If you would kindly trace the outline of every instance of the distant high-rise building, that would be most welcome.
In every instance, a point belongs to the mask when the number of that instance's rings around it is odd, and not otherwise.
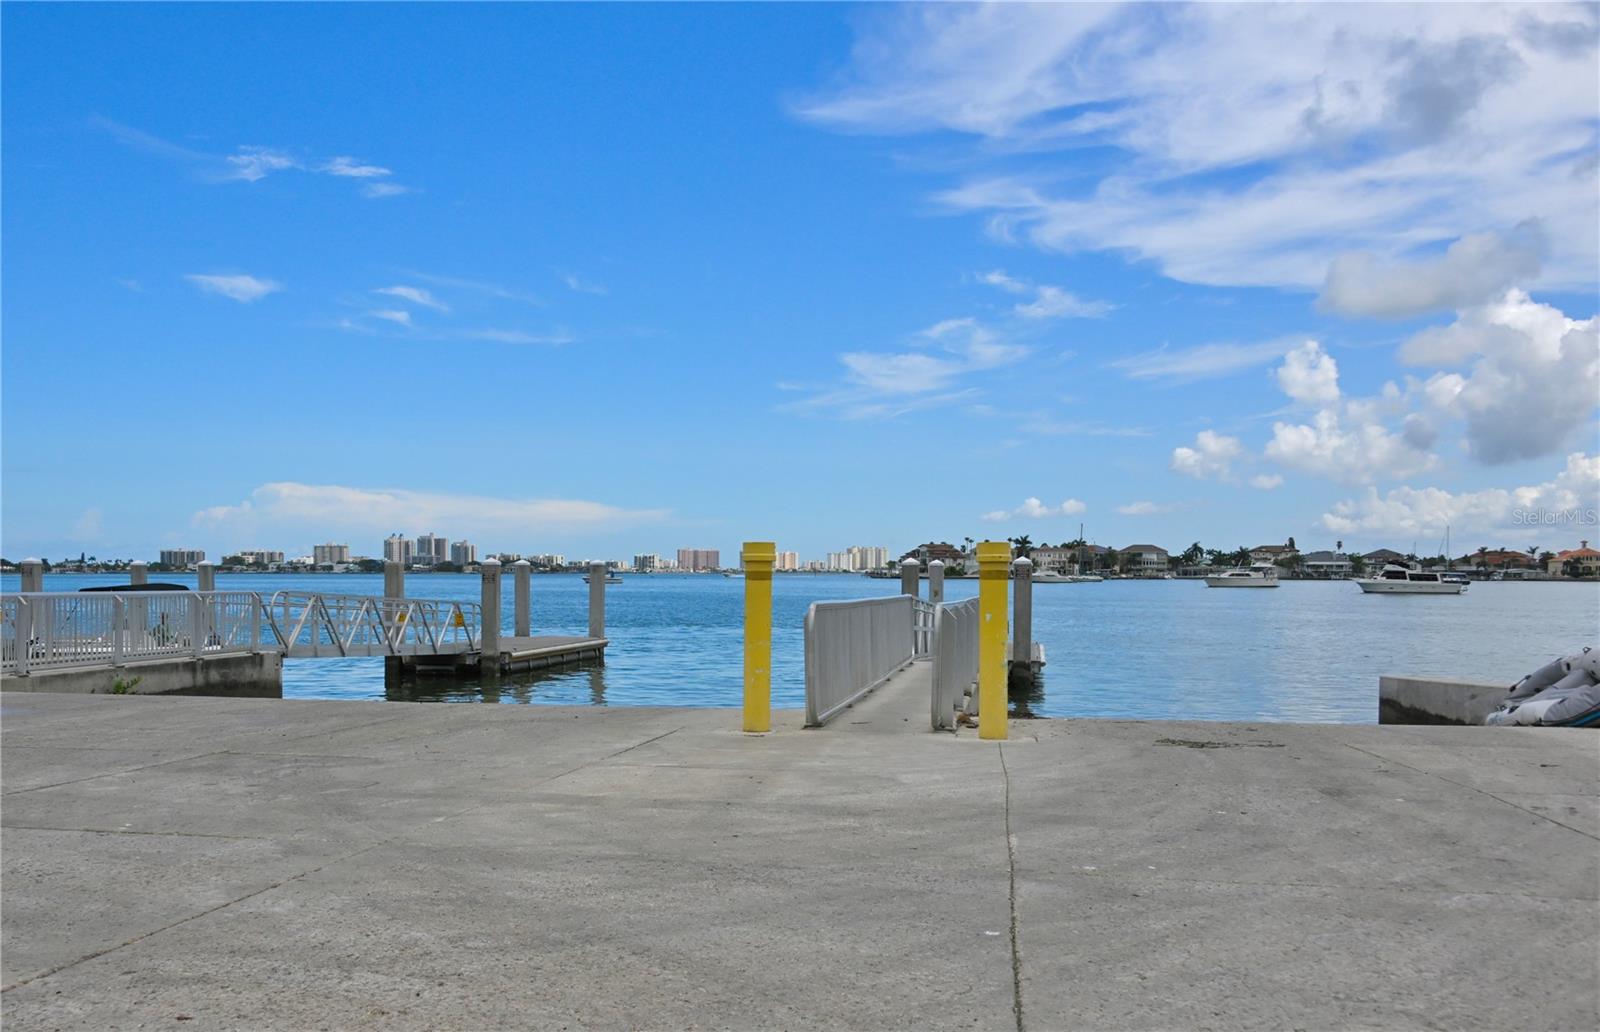
[[[415,542],[413,557],[414,562],[420,565],[434,565],[447,561],[449,556],[448,542],[446,538],[431,534],[426,534],[418,537]]]
[[[793,551],[779,551],[777,555],[775,569],[779,571],[796,571],[800,569],[798,553]]]
[[[186,568],[197,564],[205,560],[206,553],[202,550],[174,549],[162,549],[160,553],[159,562],[164,566],[178,568]]]
[[[265,550],[242,550],[234,553],[251,565],[260,566],[266,566],[284,563],[285,553],[281,551]]]
[[[662,569],[662,560],[660,556],[655,554],[638,554],[633,556],[633,569],[640,571],[650,571]]]
[[[351,561],[349,544],[326,543],[313,546],[313,561],[316,566],[346,564]]]
[[[450,544],[450,562],[463,567],[475,564],[477,560],[476,546],[468,541],[462,540]]]
[[[383,545],[383,557],[385,561],[398,561],[404,566],[411,566],[414,554],[413,541],[396,532],[385,539]]]
[[[721,568],[719,550],[713,549],[686,549],[680,548],[677,552],[677,564],[679,569],[695,572],[716,570]]]
[[[533,566],[548,569],[559,569],[566,565],[565,555],[560,554],[538,554],[527,557]]]

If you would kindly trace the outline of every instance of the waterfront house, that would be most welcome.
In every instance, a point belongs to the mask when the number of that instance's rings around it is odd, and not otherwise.
[[[1600,576],[1600,551],[1589,547],[1589,541],[1583,540],[1578,549],[1560,551],[1547,562],[1547,571],[1550,575],[1569,576],[1569,569],[1578,571],[1579,576],[1591,577]]]
[[[954,565],[966,565],[967,556],[961,549],[946,542],[926,542],[903,554],[900,560],[915,559],[925,567],[936,559],[941,561],[948,567]]]
[[[1404,554],[1385,548],[1380,548],[1364,554],[1363,558],[1368,569],[1374,571],[1381,570],[1385,564],[1391,564],[1406,565],[1408,561]]]
[[[1149,544],[1132,544],[1119,550],[1125,572],[1133,576],[1144,577],[1159,577],[1168,573],[1169,561],[1169,552],[1163,548]]]
[[[1284,545],[1263,545],[1254,547],[1250,551],[1250,556],[1252,563],[1277,563],[1281,560],[1289,558],[1299,554],[1292,536]]]
[[[1301,571],[1306,577],[1323,578],[1347,578],[1351,576],[1353,567],[1350,557],[1346,554],[1323,550],[1304,554],[1301,558]]]

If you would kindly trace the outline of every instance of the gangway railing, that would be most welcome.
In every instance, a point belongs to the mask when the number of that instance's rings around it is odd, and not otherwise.
[[[330,657],[447,655],[477,651],[481,638],[482,621],[481,606],[474,602],[326,594],[297,591],[280,591],[271,596],[267,608],[284,645],[287,658]]]
[[[282,643],[259,594],[251,592],[91,592],[5,594],[0,610],[0,673],[23,674],[36,669],[121,664],[146,660],[256,652],[281,648]]]
[[[805,648],[806,724],[813,727],[822,725],[932,647],[934,607],[907,595],[872,599],[813,603],[808,610],[804,624]]]
[[[964,697],[970,695],[971,703],[966,712],[976,712],[979,638],[979,599],[973,598],[957,603],[942,603],[936,606],[933,621],[931,716],[933,730],[954,730]]]

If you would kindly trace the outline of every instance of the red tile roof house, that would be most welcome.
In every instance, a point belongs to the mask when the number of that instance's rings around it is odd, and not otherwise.
[[[1566,576],[1569,562],[1580,572],[1580,576],[1591,577],[1600,576],[1600,552],[1588,546],[1588,540],[1580,541],[1580,548],[1571,550],[1561,551],[1548,561],[1547,570],[1551,575]]]

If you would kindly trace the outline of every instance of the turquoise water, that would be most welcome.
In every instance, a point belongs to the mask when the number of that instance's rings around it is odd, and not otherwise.
[[[1595,642],[1600,624],[1600,584],[1507,582],[1475,584],[1463,596],[1368,596],[1350,582],[1286,582],[1274,590],[1216,590],[1194,581],[1109,581],[1098,584],[1035,585],[1035,638],[1046,647],[1048,664],[1041,689],[1019,702],[1037,715],[1361,723],[1375,721],[1377,678],[1384,673],[1430,674],[1509,683],[1553,656]],[[608,587],[607,632],[611,642],[605,664],[500,678],[497,685],[432,679],[386,686],[381,660],[289,660],[285,665],[285,697],[576,704],[733,706],[740,704],[743,579],[716,576],[637,575]],[[811,601],[873,597],[898,591],[898,582],[843,575],[794,575],[774,579],[774,705],[785,709],[803,706],[803,616]],[[586,634],[588,588],[577,575],[544,575],[532,579],[534,633]],[[290,589],[381,595],[381,575],[218,575],[218,589],[263,591]],[[479,599],[479,581],[474,575],[410,575],[406,592],[416,598]],[[126,581],[113,575],[50,575],[47,591]],[[976,581],[950,581],[946,596],[954,601],[976,594]],[[510,577],[505,583],[504,627],[512,625]],[[162,575],[155,579],[193,585],[193,575]],[[17,577],[7,576],[3,590],[17,590]]]

